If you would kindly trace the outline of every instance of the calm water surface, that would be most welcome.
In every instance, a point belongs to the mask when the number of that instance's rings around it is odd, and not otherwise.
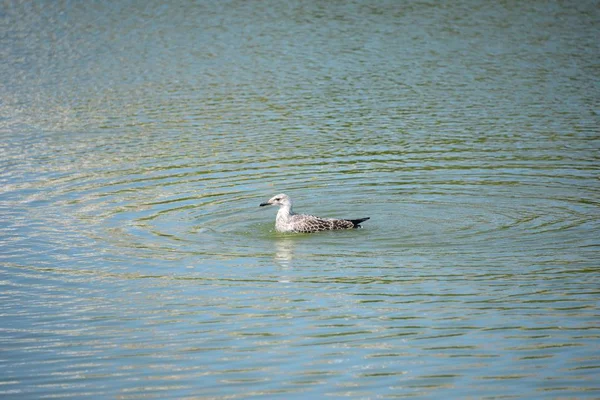
[[[600,398],[600,120],[599,9],[597,1],[484,3],[465,0],[446,5],[416,1],[283,2],[203,1],[168,5],[157,2],[4,2],[0,13],[0,398],[243,398],[258,396],[297,399],[312,397],[380,398]],[[284,235],[274,232],[275,209],[257,205],[280,191],[293,197],[298,211],[333,217],[371,217],[363,229],[311,235]]]

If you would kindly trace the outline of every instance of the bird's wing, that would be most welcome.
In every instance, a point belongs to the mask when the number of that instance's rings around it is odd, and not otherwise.
[[[293,216],[295,231],[308,233],[309,232],[314,232],[328,230],[346,229],[353,228],[354,224],[350,220],[329,219],[325,219],[310,215],[297,214]]]

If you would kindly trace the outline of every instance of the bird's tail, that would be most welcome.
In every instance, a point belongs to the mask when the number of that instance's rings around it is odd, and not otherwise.
[[[370,219],[370,217],[368,217],[364,218],[351,220],[348,220],[353,223],[355,228],[359,227],[359,224],[365,221]]]

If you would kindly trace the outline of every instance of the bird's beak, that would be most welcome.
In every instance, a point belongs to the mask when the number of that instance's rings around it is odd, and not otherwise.
[[[262,203],[258,206],[268,206],[272,204],[268,202],[263,202],[265,203]]]

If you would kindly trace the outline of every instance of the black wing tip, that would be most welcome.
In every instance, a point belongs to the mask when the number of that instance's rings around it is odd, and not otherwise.
[[[366,218],[357,219],[353,220],[350,220],[354,225],[355,228],[359,226],[361,223],[370,219],[370,217],[366,217]]]

